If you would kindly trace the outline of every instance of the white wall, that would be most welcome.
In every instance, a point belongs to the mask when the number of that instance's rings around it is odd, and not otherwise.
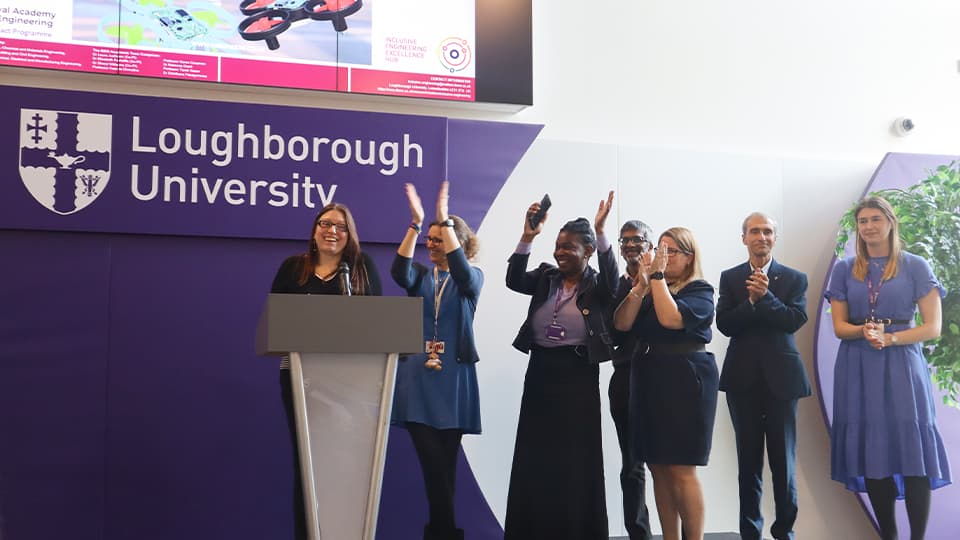
[[[780,260],[809,273],[811,303],[820,290],[830,255],[836,217],[861,190],[886,151],[956,154],[960,133],[960,42],[957,37],[960,3],[953,0],[873,0],[778,2],[759,0],[598,0],[587,4],[566,0],[534,1],[534,106],[515,114],[443,104],[326,95],[317,93],[0,68],[0,84],[248,102],[421,114],[547,124],[539,140],[496,202],[482,229],[488,284],[480,308],[478,334],[485,360],[481,368],[486,418],[508,415],[518,404],[525,360],[508,347],[527,302],[496,285],[518,234],[524,206],[548,190],[557,202],[546,238],[566,219],[580,214],[592,218],[596,203],[611,186],[618,190],[618,210],[611,222],[638,217],[661,229],[678,223],[694,229],[703,247],[707,277],[716,284],[720,271],[743,258],[737,227],[744,214],[758,208],[781,218],[782,236],[775,254]],[[816,397],[801,401],[798,480],[801,497],[797,539],[868,538],[874,534],[854,498],[829,479],[828,442]],[[721,400],[712,463],[700,473],[707,492],[707,530],[736,530],[736,476],[728,414]],[[496,512],[502,518],[514,426],[485,421],[485,436],[467,438],[465,444]],[[616,440],[608,420],[604,426],[611,533],[621,532],[616,475]],[[799,342],[812,378],[813,321],[799,332]],[[889,126],[899,116],[913,117],[918,127],[908,138],[895,137]],[[534,259],[548,259],[550,241],[544,238],[535,246]],[[511,443],[497,450],[476,451],[504,439]],[[721,354],[726,343],[720,336],[710,348]],[[768,488],[764,502],[767,516],[773,515]],[[610,367],[602,372],[604,390]]]
[[[772,2],[765,0],[597,0],[584,9],[580,3],[556,0],[535,2],[535,107],[517,115],[518,120],[547,123],[543,138],[726,150],[757,154],[879,158],[885,150],[952,154],[960,137],[960,76],[958,72],[960,3],[949,0],[812,0],[801,2]],[[919,126],[907,140],[894,136],[888,128],[898,116],[913,117]]]
[[[692,229],[699,242],[705,278],[716,286],[721,271],[747,259],[740,237],[741,220],[755,209],[768,212],[779,222],[782,235],[775,249],[776,259],[809,274],[809,321],[797,339],[809,374],[813,380],[813,330],[818,298],[832,253],[836,219],[860,193],[876,164],[870,163],[778,158],[727,153],[649,148],[563,141],[538,141],[529,151],[493,205],[479,232],[483,244],[479,262],[487,274],[487,285],[478,308],[475,327],[483,361],[477,369],[483,394],[484,436],[466,438],[464,445],[482,489],[500,520],[504,516],[511,456],[527,357],[509,346],[524,318],[529,299],[500,287],[508,257],[518,242],[527,205],[549,191],[554,204],[543,234],[535,241],[531,265],[551,259],[554,239],[563,222],[581,215],[593,219],[599,202],[611,188],[617,190],[616,207],[609,221],[612,239],[622,221],[640,218],[659,231],[678,224]],[[873,533],[854,497],[829,478],[829,445],[817,397],[802,400],[799,413],[798,490],[801,511],[797,539],[868,538]],[[705,493],[707,532],[738,531],[736,446],[724,396],[721,392],[710,464],[698,471]],[[611,535],[624,535],[618,482],[619,456],[615,430],[608,414],[604,413],[604,461]],[[709,347],[721,366],[728,340],[716,331]],[[603,409],[607,410],[606,390],[612,367],[605,363],[600,371]],[[655,532],[661,531],[655,513],[652,485],[648,483],[648,500]],[[763,500],[765,515],[773,517],[772,491],[767,484]],[[456,206],[456,193],[452,191],[451,206]]]

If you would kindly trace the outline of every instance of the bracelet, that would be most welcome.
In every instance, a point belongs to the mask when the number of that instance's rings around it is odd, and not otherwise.
[[[411,222],[409,226],[409,227],[415,231],[419,234],[422,230],[420,225],[414,222]]]

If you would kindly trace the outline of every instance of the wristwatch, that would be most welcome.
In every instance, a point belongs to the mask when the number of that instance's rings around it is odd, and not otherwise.
[[[897,345],[899,340],[898,339],[897,335],[895,333],[891,333],[891,344],[893,345]]]
[[[445,227],[453,227],[455,226],[455,222],[450,218],[438,223],[438,225]]]
[[[661,271],[656,271],[650,275],[650,279],[653,280],[663,280],[664,278],[664,273]]]

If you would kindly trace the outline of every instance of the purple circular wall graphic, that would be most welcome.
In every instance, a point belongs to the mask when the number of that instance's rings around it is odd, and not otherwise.
[[[833,406],[834,368],[840,342],[834,335],[828,303],[823,295],[829,283],[829,278],[837,260],[835,256],[827,271],[819,301],[816,320],[814,352],[815,377],[818,385],[823,415],[828,427],[832,424]],[[880,163],[866,187],[864,194],[884,189],[908,188],[929,176],[929,171],[958,160],[960,156],[888,153]],[[956,507],[954,485],[933,491],[927,537],[935,539],[954,537],[960,528],[960,514],[955,511]],[[946,447],[951,468],[955,474],[960,472],[960,409],[949,407],[942,402],[943,393],[934,384],[937,425]],[[897,507],[898,530],[902,538],[908,535],[909,528],[904,505],[900,502]],[[873,521],[873,515],[866,495],[857,493],[860,503]],[[846,247],[847,254],[853,253],[853,238]],[[948,294],[960,294],[960,291],[948,291]]]

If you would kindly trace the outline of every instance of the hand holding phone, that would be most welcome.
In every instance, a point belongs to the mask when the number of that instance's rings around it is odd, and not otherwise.
[[[531,229],[536,230],[551,206],[552,202],[548,194],[545,194],[540,203],[539,209],[529,218],[529,222]]]

